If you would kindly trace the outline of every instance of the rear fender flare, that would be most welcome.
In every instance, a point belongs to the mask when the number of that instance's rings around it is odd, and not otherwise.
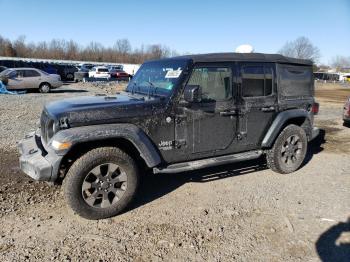
[[[274,120],[262,141],[262,148],[267,148],[271,147],[287,121],[292,120],[290,119],[298,118],[302,117],[308,120],[309,120],[309,114],[306,110],[300,109],[292,109],[290,110],[284,111],[278,114],[276,118]]]

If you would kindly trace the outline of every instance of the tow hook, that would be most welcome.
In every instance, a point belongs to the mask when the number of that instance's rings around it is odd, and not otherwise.
[[[29,149],[29,154],[33,154],[39,151],[36,149],[31,149],[30,151]]]

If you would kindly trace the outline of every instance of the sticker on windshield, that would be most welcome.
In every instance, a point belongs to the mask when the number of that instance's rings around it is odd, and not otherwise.
[[[176,70],[171,70],[167,71],[166,76],[165,74],[165,78],[178,78],[182,72],[182,70],[178,69]]]

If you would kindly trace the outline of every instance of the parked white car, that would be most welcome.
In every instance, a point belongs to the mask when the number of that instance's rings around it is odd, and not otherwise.
[[[54,74],[49,74],[41,70],[34,68],[12,68],[4,70],[0,74],[0,78],[6,78],[8,83],[7,84],[7,89],[11,90],[16,89],[38,89],[42,93],[48,93],[52,89],[57,88],[63,85],[60,75]]]
[[[110,75],[108,68],[103,66],[95,66],[97,67],[93,67],[89,72],[89,78],[98,78],[107,79],[109,80],[111,76]]]

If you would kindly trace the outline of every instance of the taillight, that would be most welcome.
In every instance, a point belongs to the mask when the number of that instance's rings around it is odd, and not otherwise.
[[[347,103],[344,108],[345,112],[347,116],[350,116],[350,101],[348,102]]]
[[[319,103],[315,102],[312,106],[311,112],[315,115],[317,115],[319,111]]]

